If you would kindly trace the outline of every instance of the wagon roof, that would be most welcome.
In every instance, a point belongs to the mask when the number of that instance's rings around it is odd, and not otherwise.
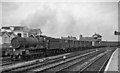
[[[59,38],[55,38],[44,35],[39,35],[42,37],[44,37],[48,39],[61,39]]]

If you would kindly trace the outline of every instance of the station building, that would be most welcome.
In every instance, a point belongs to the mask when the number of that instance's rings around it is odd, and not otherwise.
[[[6,26],[5,28],[5,26],[1,28],[0,33],[0,44],[10,44],[11,43],[11,39],[16,36],[18,35],[19,32],[21,35],[21,37],[29,37],[31,35],[41,35],[42,33],[40,29],[32,29],[25,26]]]
[[[80,35],[80,36],[79,40],[82,41],[92,41],[92,46],[100,46],[102,40],[102,36],[99,34],[95,34],[97,33],[94,34],[90,37],[83,37],[83,35]]]
[[[27,37],[28,35],[28,33],[29,29],[25,26],[6,26],[8,27],[3,27],[1,28],[1,32],[12,32],[16,35],[19,33],[21,33],[22,37]]]
[[[28,37],[28,33],[29,29],[27,27],[23,26],[5,26],[1,28],[0,35],[0,40],[1,40],[0,44],[10,44],[11,43],[11,39],[15,37],[15,35],[16,37],[18,33],[21,33],[22,37]]]

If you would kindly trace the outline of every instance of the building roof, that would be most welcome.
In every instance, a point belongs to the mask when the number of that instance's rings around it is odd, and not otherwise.
[[[61,39],[70,40],[77,40],[76,37],[69,36],[67,37],[61,37]]]
[[[2,29],[7,29],[7,30],[11,28],[9,27],[2,27]]]
[[[41,29],[32,29],[29,31],[37,32],[41,32]]]
[[[25,27],[23,26],[11,26],[7,27],[3,27],[0,29],[11,30],[11,27],[15,28],[12,30],[14,31],[21,31],[22,30],[23,31]]]
[[[79,39],[81,40],[79,41],[95,41],[94,37],[83,37]]]
[[[12,32],[8,32],[9,35],[15,34]]]
[[[2,37],[5,33],[9,36],[13,34],[14,35],[16,35],[12,32],[8,32],[4,31],[6,32],[2,32]]]
[[[24,27],[22,26],[14,26],[14,31],[19,31],[24,30]]]

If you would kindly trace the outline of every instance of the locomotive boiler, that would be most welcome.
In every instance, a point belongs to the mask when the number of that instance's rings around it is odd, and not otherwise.
[[[22,47],[26,47],[24,48],[30,47],[37,46],[37,45],[39,41],[37,38],[31,37],[21,38],[23,37],[16,37],[11,40],[11,45],[16,49],[20,49]]]

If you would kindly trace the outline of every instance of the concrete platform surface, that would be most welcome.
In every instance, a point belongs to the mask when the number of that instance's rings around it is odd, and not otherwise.
[[[118,49],[120,48],[117,48],[113,53],[111,56],[110,60],[109,60],[107,65],[105,69],[105,72],[103,73],[114,72],[112,71],[117,72],[118,72]]]

